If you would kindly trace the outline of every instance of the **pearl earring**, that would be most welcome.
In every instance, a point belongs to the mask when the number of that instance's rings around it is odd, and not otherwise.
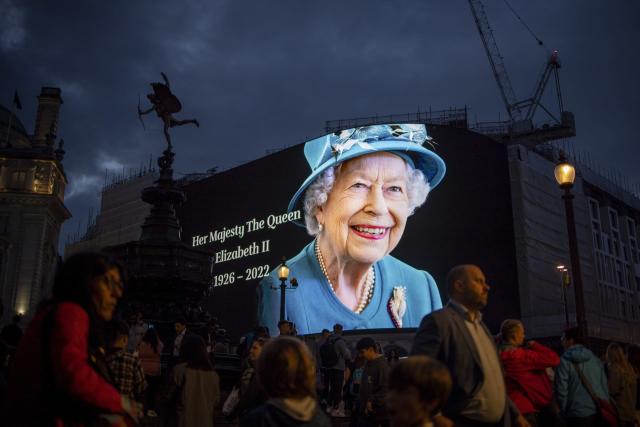
[[[322,232],[324,227],[322,223],[319,223],[318,228],[319,228],[319,232]]]

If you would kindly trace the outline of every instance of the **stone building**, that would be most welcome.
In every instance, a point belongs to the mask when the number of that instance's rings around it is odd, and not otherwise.
[[[49,293],[58,259],[58,242],[61,225],[71,215],[64,203],[64,193],[67,180],[62,164],[64,153],[62,140],[56,143],[60,107],[63,102],[59,88],[43,87],[39,96],[36,121],[33,134],[29,134],[18,117],[5,107],[0,106],[0,295],[2,299],[5,320],[15,313],[32,314],[40,300]]]

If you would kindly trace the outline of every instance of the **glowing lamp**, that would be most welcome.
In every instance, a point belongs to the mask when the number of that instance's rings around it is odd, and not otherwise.
[[[280,280],[287,280],[289,275],[289,269],[286,265],[284,259],[282,263],[278,269],[278,276]]]
[[[555,179],[561,187],[571,187],[575,180],[575,168],[569,163],[561,156],[559,165],[558,163],[554,170]]]

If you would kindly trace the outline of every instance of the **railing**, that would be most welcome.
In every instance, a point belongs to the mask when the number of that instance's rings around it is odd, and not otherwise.
[[[473,125],[469,127],[469,129],[478,133],[489,136],[506,135],[510,134],[510,129],[509,122],[478,122]]]
[[[433,111],[420,111],[415,113],[395,114],[347,119],[329,120],[325,122],[325,129],[327,133],[334,132],[340,130],[385,123],[422,123],[430,125],[442,125],[460,128],[467,129],[467,108],[462,109],[453,109]]]

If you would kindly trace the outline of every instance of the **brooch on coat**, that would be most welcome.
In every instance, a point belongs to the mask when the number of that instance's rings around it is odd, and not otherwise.
[[[391,318],[392,322],[396,328],[402,328],[402,319],[406,311],[407,306],[406,299],[406,287],[401,286],[393,288],[392,296],[390,298],[387,304],[387,310]]]

